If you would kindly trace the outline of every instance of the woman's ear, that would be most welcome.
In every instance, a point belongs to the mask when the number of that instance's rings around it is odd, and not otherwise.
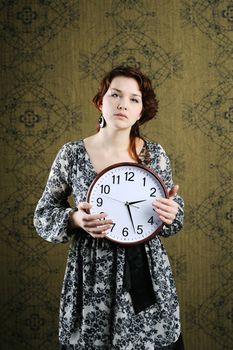
[[[99,102],[97,106],[100,112],[102,111],[102,102],[103,101]]]

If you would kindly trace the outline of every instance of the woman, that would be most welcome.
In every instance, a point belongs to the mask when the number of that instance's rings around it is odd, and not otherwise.
[[[180,333],[179,309],[174,282],[167,256],[158,235],[146,243],[135,247],[125,248],[105,239],[106,232],[111,226],[112,222],[107,213],[92,215],[86,212],[92,206],[85,201],[88,188],[95,176],[106,167],[119,162],[134,162],[141,163],[155,170],[162,178],[170,194],[170,198],[157,200],[153,205],[160,218],[165,223],[159,235],[167,237],[176,233],[182,228],[183,212],[183,201],[177,193],[178,187],[173,185],[169,160],[161,145],[143,139],[140,135],[139,126],[154,117],[157,111],[157,101],[149,79],[138,70],[130,67],[117,67],[105,76],[93,101],[100,112],[99,129],[97,133],[80,141],[67,143],[60,150],[53,164],[45,190],[36,208],[34,221],[38,234],[48,241],[55,243],[71,241],[61,298],[59,331],[60,349],[68,350],[127,349],[149,350],[160,349],[184,349]],[[77,208],[71,208],[67,199],[72,194]]]

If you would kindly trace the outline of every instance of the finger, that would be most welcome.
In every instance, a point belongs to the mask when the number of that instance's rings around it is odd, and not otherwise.
[[[161,221],[165,223],[166,224],[171,225],[172,224],[174,220],[170,219],[167,218],[162,215],[158,216],[160,217]]]
[[[83,227],[87,230],[86,231],[93,233],[100,233],[107,230],[111,229],[112,225],[101,225],[103,226],[87,227]]]
[[[104,220],[108,215],[105,213],[101,213],[97,214],[86,214],[83,218],[84,221],[102,220]]]
[[[175,212],[167,212],[163,210],[157,209],[156,212],[158,213],[159,217],[161,216],[166,219],[168,220],[172,220],[173,222],[174,218],[175,220],[176,214]]]
[[[154,201],[154,203],[158,202],[170,204],[175,203],[173,199],[169,198],[160,197],[162,198],[158,198],[158,199]]]
[[[105,238],[107,234],[107,232],[103,232],[96,234],[88,232],[93,238]]]
[[[100,220],[97,220],[93,221],[88,221],[84,223],[84,227],[88,229],[91,228],[93,228],[105,226],[107,225],[108,226],[112,224],[113,222],[110,220],[106,220],[102,221]]]
[[[172,200],[163,198],[163,199],[157,201],[152,204],[155,208],[156,209],[161,209],[167,212],[177,212],[178,208],[178,204]]]
[[[176,216],[177,212],[176,214],[176,211],[170,211],[170,212],[162,210],[163,209],[158,209],[157,207],[156,212],[158,215],[161,215],[169,219],[173,219],[174,220]]]
[[[173,197],[178,191],[179,189],[179,185],[176,185],[173,187],[172,188],[169,192],[169,198]]]

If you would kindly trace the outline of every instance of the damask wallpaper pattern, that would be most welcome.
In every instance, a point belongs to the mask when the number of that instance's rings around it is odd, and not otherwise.
[[[0,124],[1,128],[1,204],[0,208],[1,226],[1,309],[0,348],[6,350],[57,349],[57,318],[61,285],[66,261],[67,245],[53,245],[43,241],[36,234],[32,223],[33,211],[45,184],[52,161],[60,146],[68,141],[82,138],[95,131],[98,115],[91,102],[103,74],[117,64],[133,65],[139,67],[151,77],[160,102],[159,118],[143,128],[145,136],[162,144],[171,158],[174,170],[174,178],[186,203],[186,214],[185,227],[179,235],[164,241],[170,257],[176,279],[181,305],[184,339],[188,350],[229,350],[233,348],[232,329],[233,318],[232,299],[232,226],[233,222],[232,191],[233,75],[232,69],[233,35],[233,2],[229,0],[70,0],[66,1],[34,0],[1,0],[0,4],[1,74]]]

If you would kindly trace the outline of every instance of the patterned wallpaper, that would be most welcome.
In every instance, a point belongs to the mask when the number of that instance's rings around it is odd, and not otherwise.
[[[176,236],[163,241],[167,248],[176,278],[181,307],[184,339],[188,350],[229,350],[233,348],[232,269],[232,232],[233,216],[232,193],[233,67],[233,0],[60,0],[0,0],[1,74],[0,126],[1,180],[0,188],[1,198],[0,214],[1,220],[1,307],[0,348],[6,350],[24,350],[57,349],[57,318],[61,285],[63,277],[68,246],[49,244],[37,236],[32,223],[33,211],[45,184],[52,161],[60,146],[68,141],[81,138],[95,131],[98,115],[91,102],[103,73],[118,64],[129,64],[139,67],[151,77],[160,102],[159,118],[143,128],[145,136],[162,144],[172,160],[175,181],[180,184],[180,192],[186,203],[186,217],[184,230]]]

